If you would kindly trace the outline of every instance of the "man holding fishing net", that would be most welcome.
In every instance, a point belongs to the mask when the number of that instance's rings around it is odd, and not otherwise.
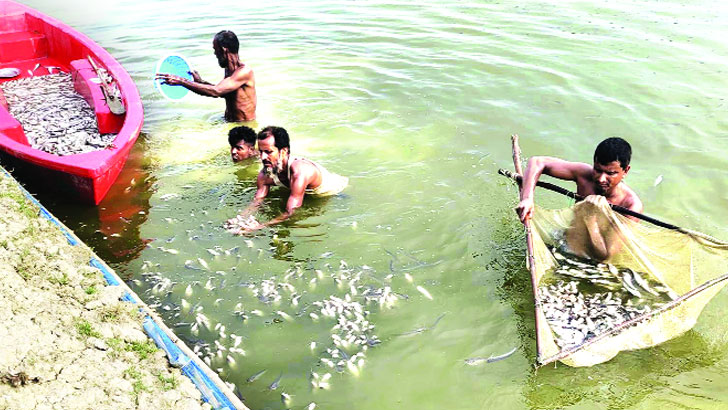
[[[592,206],[579,208],[581,215],[575,215],[571,228],[566,233],[567,243],[572,252],[595,259],[602,260],[608,259],[618,251],[621,241],[616,237],[619,231],[613,227],[609,219],[603,216],[610,211],[609,204],[617,205],[641,214],[643,206],[637,194],[622,181],[630,169],[631,146],[622,138],[608,138],[600,143],[595,150],[593,165],[577,162],[571,162],[551,157],[533,157],[529,160],[523,179],[520,202],[515,209],[523,223],[532,217],[534,209],[534,190],[539,177],[543,173],[559,179],[575,181],[578,193]]]

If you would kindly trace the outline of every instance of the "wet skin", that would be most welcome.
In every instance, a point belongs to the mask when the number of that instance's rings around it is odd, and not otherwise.
[[[240,61],[238,54],[230,52],[227,48],[220,46],[213,40],[213,50],[221,68],[225,68],[224,79],[215,85],[203,80],[196,71],[191,71],[192,81],[166,73],[157,73],[154,79],[161,79],[165,85],[180,85],[200,95],[212,97],[221,97],[225,99],[226,103],[225,120],[232,122],[242,122],[255,120],[257,101],[255,86],[255,79],[253,70]]]
[[[238,162],[252,157],[257,156],[257,152],[254,147],[254,145],[248,144],[241,140],[236,144],[231,147],[230,154],[231,152],[231,158],[233,162]]]

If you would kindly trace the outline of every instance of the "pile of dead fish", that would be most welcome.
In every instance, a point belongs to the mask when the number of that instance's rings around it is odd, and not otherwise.
[[[223,228],[227,230],[228,232],[233,234],[238,235],[242,234],[248,231],[257,229],[261,226],[252,215],[245,216],[239,215],[228,220],[223,224]]]
[[[75,92],[71,75],[65,72],[47,75],[24,78],[4,83],[2,88],[9,105],[11,115],[21,123],[29,143],[33,148],[61,156],[90,152],[106,148],[115,140],[116,134],[99,134],[95,113],[82,96]]]
[[[594,264],[553,252],[560,265],[554,272],[554,279],[564,278],[549,285],[539,287],[539,298],[543,311],[550,326],[556,337],[556,341],[563,349],[576,346],[627,321],[634,319],[657,308],[678,297],[676,293],[662,284],[648,279],[648,274],[641,274],[630,269],[620,269],[610,264]],[[606,292],[598,291],[605,288]]]

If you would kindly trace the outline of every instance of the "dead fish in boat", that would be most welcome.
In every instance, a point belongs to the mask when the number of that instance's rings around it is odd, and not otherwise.
[[[252,375],[247,379],[247,383],[252,383],[258,379],[267,372],[267,369],[264,369]]]
[[[15,68],[7,67],[9,68],[4,68],[0,69],[0,78],[12,78],[17,76],[20,74],[20,70],[16,68]]]

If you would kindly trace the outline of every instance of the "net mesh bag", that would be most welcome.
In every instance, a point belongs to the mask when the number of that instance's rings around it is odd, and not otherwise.
[[[620,351],[646,348],[673,338],[692,328],[704,307],[727,283],[725,263],[728,258],[728,244],[697,232],[666,229],[647,222],[637,222],[613,211],[602,197],[592,197],[569,208],[551,211],[536,206],[532,221],[533,252],[530,256],[536,303],[536,328],[538,347],[538,361],[541,366],[558,360],[570,366],[591,366],[611,359]]]

